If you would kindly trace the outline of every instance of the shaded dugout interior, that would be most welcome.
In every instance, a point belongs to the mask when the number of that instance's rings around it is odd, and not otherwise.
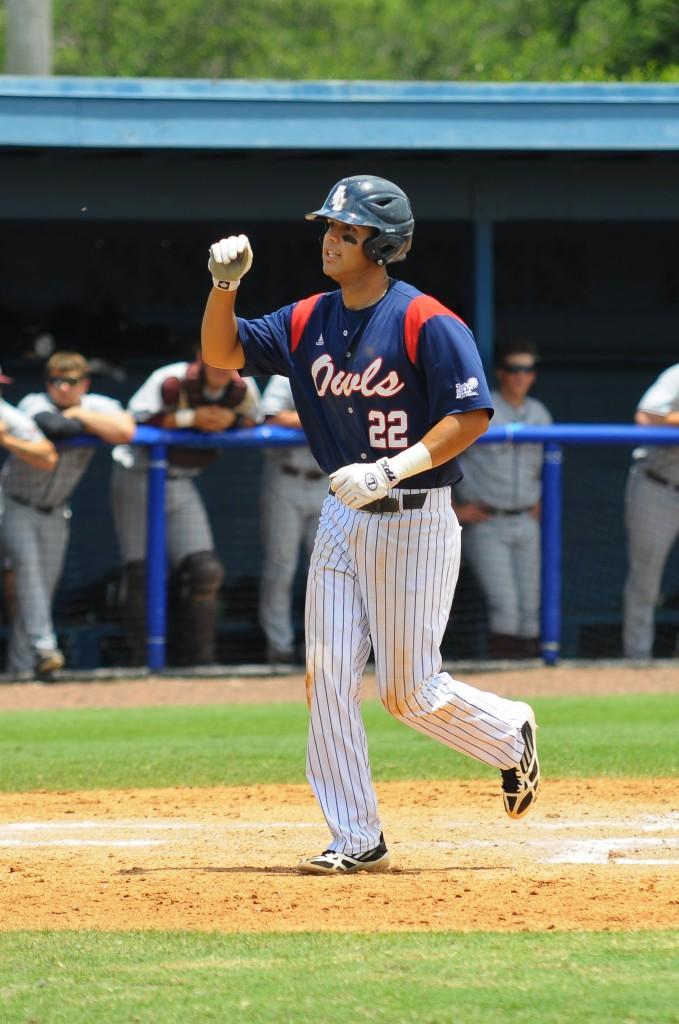
[[[362,169],[394,178],[411,194],[417,224],[412,254],[392,271],[441,300],[465,318],[476,332],[490,372],[493,345],[518,336],[537,343],[543,356],[535,392],[560,422],[630,422],[638,397],[662,368],[676,361],[679,314],[679,244],[677,240],[679,160],[676,153],[468,152],[345,151],[341,152],[233,152],[12,147],[0,151],[1,205],[0,322],[3,365],[17,380],[5,393],[10,402],[41,385],[41,361],[35,357],[35,339],[47,331],[60,347],[75,347],[110,364],[114,376],[96,376],[93,386],[126,401],[155,366],[189,355],[197,340],[208,281],[206,262],[209,242],[230,231],[246,231],[253,241],[255,263],[239,294],[239,312],[251,317],[328,286],[320,271],[316,227],[302,220],[340,176]],[[631,452],[627,448],[572,447],[565,458],[563,653],[568,656],[619,654],[620,597],[626,567],[622,494]],[[118,558],[107,502],[110,453],[99,452],[75,497],[72,539],[56,607],[74,668],[116,659],[114,605]],[[226,571],[220,658],[231,662],[257,660],[262,647],[254,610],[261,555],[257,525],[262,456],[255,450],[226,454],[200,478]],[[452,657],[484,656],[484,600],[464,568],[443,654]],[[679,561],[675,555],[667,570],[657,654],[670,653],[679,622]],[[491,285],[491,320],[479,325],[479,266],[491,253],[484,286]],[[297,615],[300,628],[302,579],[297,580]]]

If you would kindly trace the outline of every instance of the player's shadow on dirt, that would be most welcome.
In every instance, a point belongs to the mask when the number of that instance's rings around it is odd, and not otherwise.
[[[294,867],[260,867],[244,865],[228,867],[208,866],[199,867],[169,866],[150,868],[133,867],[128,869],[122,869],[116,874],[125,876],[155,873],[178,872],[205,873],[288,875],[300,876],[300,872]],[[393,868],[387,872],[379,872],[383,875],[396,876],[416,876],[426,873],[444,874],[452,871],[465,872],[494,871],[512,871],[512,865],[449,865],[438,868]],[[367,872],[359,872],[364,876]]]

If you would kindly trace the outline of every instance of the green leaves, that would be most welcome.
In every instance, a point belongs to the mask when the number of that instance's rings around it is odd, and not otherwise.
[[[679,81],[679,26],[675,0],[483,0],[418,0],[343,0],[342,5],[328,0],[248,0],[247,4],[193,0],[117,0],[112,4],[93,0],[54,0],[55,74],[66,75],[235,79],[497,81],[650,80]],[[4,12],[0,6],[0,45],[4,45]]]

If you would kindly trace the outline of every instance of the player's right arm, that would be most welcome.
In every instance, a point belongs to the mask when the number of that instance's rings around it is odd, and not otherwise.
[[[647,412],[639,409],[635,414],[635,424],[643,426],[679,426],[679,411],[672,411],[663,415]]]
[[[4,448],[9,454],[14,455],[33,468],[48,471],[54,469],[58,461],[58,454],[53,443],[37,431],[31,436],[21,436],[11,431],[6,419],[0,418],[0,447]]]
[[[238,325],[235,313],[235,295],[241,279],[251,267],[253,256],[249,241],[244,234],[222,239],[211,246],[208,267],[213,279],[213,286],[207,301],[202,323],[201,336],[202,355],[205,362],[216,367],[238,369],[245,365],[244,353],[238,334]]]
[[[679,426],[679,412],[677,408],[679,397],[679,363],[662,372],[647,390],[639,401],[635,415],[635,424],[642,426]]]

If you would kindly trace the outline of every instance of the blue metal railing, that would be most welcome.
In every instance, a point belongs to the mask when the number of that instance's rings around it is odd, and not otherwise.
[[[536,443],[544,445],[542,504],[541,653],[545,664],[554,665],[559,659],[561,630],[562,542],[562,477],[563,445],[613,445],[633,447],[644,445],[679,445],[679,428],[604,424],[556,424],[546,427],[513,424],[505,427],[492,427],[476,444],[503,443],[515,444]],[[150,448],[147,525],[147,666],[154,670],[163,670],[166,657],[166,562],[164,505],[168,446],[242,448],[305,445],[306,441],[302,431],[274,426],[264,426],[243,430],[234,430],[221,434],[208,434],[185,430],[167,430],[140,424],[133,440]],[[84,436],[66,443],[80,445],[99,444],[96,439]]]
[[[261,427],[230,431],[220,434],[210,434],[185,430],[175,431],[140,425],[135,432],[135,443],[148,444],[150,453],[147,510],[147,588],[146,599],[147,621],[147,666],[154,671],[165,668],[167,623],[166,592],[167,558],[165,540],[165,488],[167,468],[167,449],[169,445],[182,445],[186,447],[232,448],[305,445],[307,440],[301,431],[282,427]]]

